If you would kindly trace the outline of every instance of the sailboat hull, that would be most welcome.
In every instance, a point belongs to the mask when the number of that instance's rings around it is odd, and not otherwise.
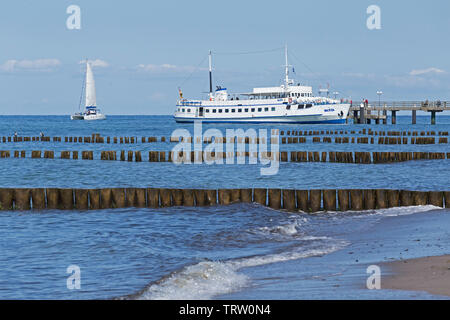
[[[99,120],[106,120],[106,116],[102,114],[93,114],[89,115],[84,115],[84,120],[90,121]]]
[[[84,120],[84,115],[80,114],[73,114],[75,115],[71,115],[71,120]]]

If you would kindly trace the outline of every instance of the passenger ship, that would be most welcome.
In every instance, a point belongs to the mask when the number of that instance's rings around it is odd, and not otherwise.
[[[294,81],[289,78],[289,67],[286,46],[285,53],[285,83],[277,87],[268,87],[254,88],[252,92],[235,95],[229,95],[226,88],[218,86],[213,93],[212,86],[212,63],[211,50],[209,54],[209,100],[198,100],[184,99],[180,88],[179,91],[180,98],[177,102],[174,118],[176,122],[187,123],[197,120],[210,123],[233,123],[237,122],[244,123],[287,123],[310,124],[324,123],[331,124],[345,124],[350,105],[347,101],[332,99],[328,97],[313,96],[312,87],[298,84],[294,86]]]

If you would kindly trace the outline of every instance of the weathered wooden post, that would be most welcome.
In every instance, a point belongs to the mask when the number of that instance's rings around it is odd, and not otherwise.
[[[74,200],[73,193],[73,189],[62,188],[64,189],[59,189],[60,207],[61,209],[66,210],[72,210],[74,206]]]
[[[309,203],[310,212],[316,212],[320,211],[321,207],[321,190],[310,190]]]
[[[329,211],[336,211],[336,190],[323,190],[323,198],[324,210]]]
[[[114,188],[112,189],[111,190],[112,198],[113,202],[113,206],[116,208],[124,208],[126,203],[126,198],[125,189],[123,188]]]
[[[154,188],[147,188],[147,207],[154,208],[158,208],[159,206],[159,191],[161,190]]]
[[[0,189],[0,210],[12,210],[13,208],[14,198],[14,194],[13,189],[1,188]]]
[[[244,203],[251,203],[253,201],[252,196],[252,189],[241,189],[240,192],[240,201]]]
[[[308,190],[296,190],[297,204],[297,208],[304,212],[308,212],[309,208],[309,195]]]
[[[59,190],[55,188],[48,188],[46,189],[47,201],[47,208],[50,209],[60,209]]]
[[[137,188],[135,189],[136,197],[135,206],[139,208],[143,208],[146,207],[146,189],[144,188]]]
[[[271,207],[273,209],[280,209],[281,207],[281,189],[270,189],[268,190],[269,198],[269,207]]]
[[[367,190],[363,190],[364,200],[364,209],[369,210],[371,210],[376,208],[376,190],[370,189],[365,189]]]
[[[428,204],[430,204],[434,206],[443,207],[443,193],[439,191],[432,191],[428,192]]]
[[[195,202],[196,206],[205,206],[206,202],[206,195],[205,190],[200,189],[196,189],[194,190]]]
[[[212,206],[217,204],[217,190],[213,189],[214,190],[207,190],[205,191],[206,199],[206,205],[208,205]]]
[[[108,188],[105,188],[100,190],[101,204],[101,208],[104,209],[108,208],[112,208],[114,207],[112,199],[112,189]]]
[[[387,189],[388,206],[389,208],[398,207],[399,205],[399,191],[397,190],[393,190],[389,189],[388,191]]]
[[[266,205],[267,193],[267,189],[257,188],[255,188],[254,191],[254,202],[258,203],[265,206]]]
[[[162,188],[164,189],[159,189],[159,191],[161,202],[161,207],[168,207],[172,206],[172,200],[171,191],[168,189]]]
[[[45,189],[41,188],[34,188],[31,190],[32,206],[33,210],[42,210],[46,208],[46,202]]]
[[[399,199],[400,197],[400,205],[403,206],[412,206],[414,202],[413,201],[413,195],[411,191],[407,190],[400,190]]]
[[[19,189],[14,189],[14,206],[16,210],[30,210],[31,206],[30,199],[31,201],[31,193],[30,189],[26,188],[21,188]]]
[[[219,188],[218,193],[219,204],[223,205],[227,205],[231,203],[231,194],[229,189],[220,189]]]
[[[284,189],[283,191],[282,189],[283,203],[283,208],[289,211],[295,211],[296,209],[296,203],[295,194],[295,190],[291,189]]]
[[[88,190],[86,189],[76,189],[74,190],[75,196],[75,208],[78,210],[87,210],[89,207],[88,194]]]
[[[135,207],[136,201],[136,188],[126,188],[126,207]]]
[[[350,207],[349,204],[350,195],[349,190],[341,189],[339,189],[338,192],[338,201],[339,211],[348,211]]]
[[[172,196],[172,200],[173,206],[183,206],[183,193],[181,189],[172,189],[171,192]]]
[[[357,211],[363,210],[364,206],[363,199],[363,194],[362,190],[358,189],[352,189],[350,191],[351,209]]]
[[[101,207],[100,193],[101,193],[99,189],[88,189],[89,203],[89,209],[94,210],[100,209]]]
[[[182,191],[183,201],[183,205],[186,206],[194,206],[194,194],[192,189],[183,189]]]

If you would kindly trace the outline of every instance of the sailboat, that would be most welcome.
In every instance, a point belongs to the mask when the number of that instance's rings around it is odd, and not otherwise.
[[[86,61],[86,75],[84,88],[85,96],[85,113],[78,112],[70,116],[72,120],[106,120],[106,115],[102,114],[100,109],[97,108],[96,101],[96,96],[95,83],[91,65],[90,65],[89,61]]]

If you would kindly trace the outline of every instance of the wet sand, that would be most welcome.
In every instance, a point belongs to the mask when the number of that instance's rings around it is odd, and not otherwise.
[[[434,300],[449,299],[448,292],[437,291],[445,282],[450,286],[450,279],[436,281],[439,285],[434,285],[434,281],[424,281],[428,288],[422,288],[402,286],[401,290],[388,288],[388,279],[405,274],[394,268],[397,262],[402,266],[406,264],[410,268],[421,266],[415,263],[403,262],[421,260],[428,256],[432,257],[433,272],[418,271],[418,280],[427,279],[424,275],[439,271],[444,274],[442,268],[450,259],[450,239],[448,235],[448,225],[450,225],[450,209],[440,209],[414,213],[416,209],[404,207],[393,209],[381,210],[385,213],[380,216],[376,214],[361,216],[346,219],[340,224],[329,217],[314,216],[317,220],[310,218],[304,225],[314,224],[313,230],[318,230],[318,235],[326,235],[335,239],[342,239],[349,242],[348,246],[331,254],[247,268],[240,271],[251,279],[251,285],[239,291],[214,297],[218,299],[332,299],[346,300],[361,299],[403,300],[430,299]],[[367,268],[372,265],[378,265],[381,269],[381,290],[370,290],[365,286],[369,275]],[[415,285],[417,278],[409,282]],[[304,226],[300,226],[298,230],[303,231]],[[367,219],[373,219],[371,223],[367,223]],[[415,268],[411,273],[416,274]],[[328,226],[327,221],[332,221]]]
[[[394,273],[386,277],[382,277],[381,286],[384,289],[392,289],[414,291],[424,291],[432,294],[450,296],[450,255],[445,255],[441,256],[436,256],[412,259],[390,262],[385,264],[386,267]]]

